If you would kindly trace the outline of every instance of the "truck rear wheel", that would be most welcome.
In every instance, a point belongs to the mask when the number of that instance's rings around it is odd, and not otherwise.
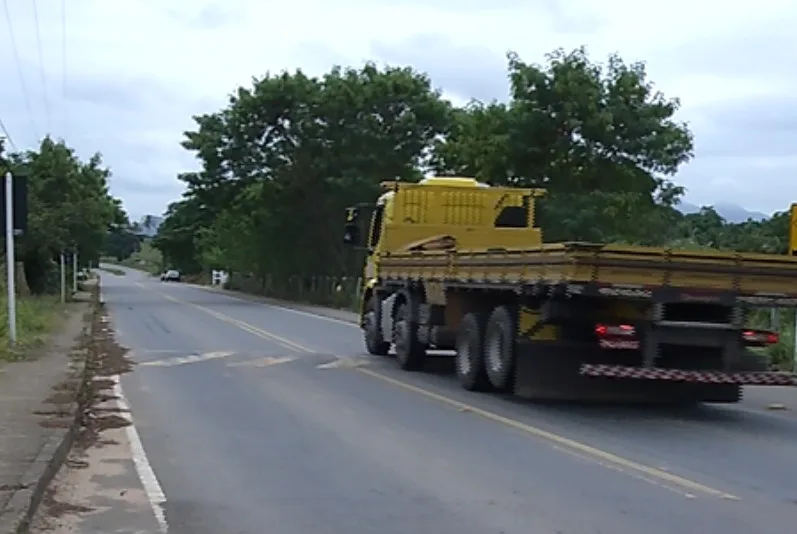
[[[421,369],[424,364],[426,353],[426,347],[418,341],[417,330],[410,320],[409,308],[407,302],[400,304],[395,312],[394,329],[394,340],[397,359],[401,368],[408,371]]]
[[[488,378],[492,387],[501,392],[509,390],[512,385],[514,371],[515,343],[515,321],[512,312],[505,306],[499,306],[493,310],[486,325],[484,342],[485,356],[485,367]]]
[[[490,389],[490,382],[486,373],[485,367],[483,343],[485,328],[485,316],[480,313],[468,313],[462,320],[458,331],[456,345],[456,374],[463,388],[470,391],[485,391]]]
[[[385,356],[389,353],[390,343],[384,340],[378,320],[377,309],[379,302],[376,298],[371,298],[367,304],[366,313],[363,323],[364,339],[367,351],[372,355],[381,356]]]

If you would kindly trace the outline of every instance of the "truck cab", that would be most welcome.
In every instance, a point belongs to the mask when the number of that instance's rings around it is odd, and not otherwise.
[[[343,240],[345,245],[366,250],[360,306],[361,325],[365,325],[372,306],[373,289],[379,277],[381,258],[402,252],[432,250],[477,250],[487,248],[505,248],[542,245],[542,231],[534,225],[534,208],[536,199],[544,196],[546,190],[536,189],[493,187],[470,177],[442,177],[432,176],[415,183],[392,181],[381,182],[383,192],[373,205],[363,204],[347,209]],[[385,315],[385,328],[390,332],[390,319]]]

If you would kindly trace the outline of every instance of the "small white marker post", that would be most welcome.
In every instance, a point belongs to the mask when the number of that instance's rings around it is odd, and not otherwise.
[[[7,276],[7,294],[9,343],[11,347],[15,346],[17,341],[16,312],[15,273],[14,219],[13,214],[13,206],[14,202],[13,193],[13,178],[11,172],[6,172],[5,177],[5,218],[6,226],[5,230],[6,246]]]

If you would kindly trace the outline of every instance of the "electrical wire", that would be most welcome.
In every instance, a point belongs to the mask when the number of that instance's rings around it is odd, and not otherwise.
[[[47,129],[46,133],[48,136],[51,132],[51,118],[49,98],[47,87],[43,55],[40,27],[37,4],[37,0],[32,0],[32,4],[36,31],[36,37],[41,80],[44,97],[44,105]]]
[[[0,119],[0,132],[3,132],[4,138],[8,143],[13,151],[16,152],[18,151],[16,146],[11,136],[2,119]]]
[[[23,73],[20,59],[13,28],[13,24],[10,13],[7,0],[3,0],[3,5],[5,16],[9,31],[9,35],[17,69],[20,83],[22,90],[29,119],[38,140],[39,137],[37,133],[36,133],[38,129],[35,122]]]

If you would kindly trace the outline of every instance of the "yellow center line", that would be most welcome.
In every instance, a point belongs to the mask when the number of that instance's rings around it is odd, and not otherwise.
[[[634,461],[584,443],[460,401],[363,367],[352,367],[357,371],[382,381],[465,412],[469,412],[494,422],[510,427],[548,442],[557,447],[566,448],[572,453],[578,453],[599,462],[610,464],[627,475],[656,484],[651,479],[657,480],[691,492],[700,493],[721,499],[737,501],[741,499],[734,495],[642,463]],[[166,295],[161,295],[166,299],[193,307],[203,311],[226,323],[231,324],[260,337],[274,341],[292,350],[307,353],[316,353],[313,350],[287,339],[210,309]],[[152,291],[142,284],[138,284],[143,288]],[[692,497],[692,493],[686,493],[686,497]]]
[[[315,353],[316,351],[297,343],[234,318],[206,307],[179,299],[175,297],[158,293],[142,284],[138,283],[140,287],[157,294],[168,300],[195,308],[208,314],[221,321],[235,326],[241,329],[257,336],[274,342],[286,348],[295,352],[306,353]]]
[[[508,426],[547,441],[551,443],[588,456],[595,459],[610,463],[624,470],[629,474],[642,475],[660,480],[688,490],[728,500],[741,500],[736,496],[725,492],[656,468],[630,460],[572,439],[554,433],[450,398],[363,367],[359,367],[355,370],[398,387],[436,401],[456,408],[461,411],[469,412],[502,425]]]

